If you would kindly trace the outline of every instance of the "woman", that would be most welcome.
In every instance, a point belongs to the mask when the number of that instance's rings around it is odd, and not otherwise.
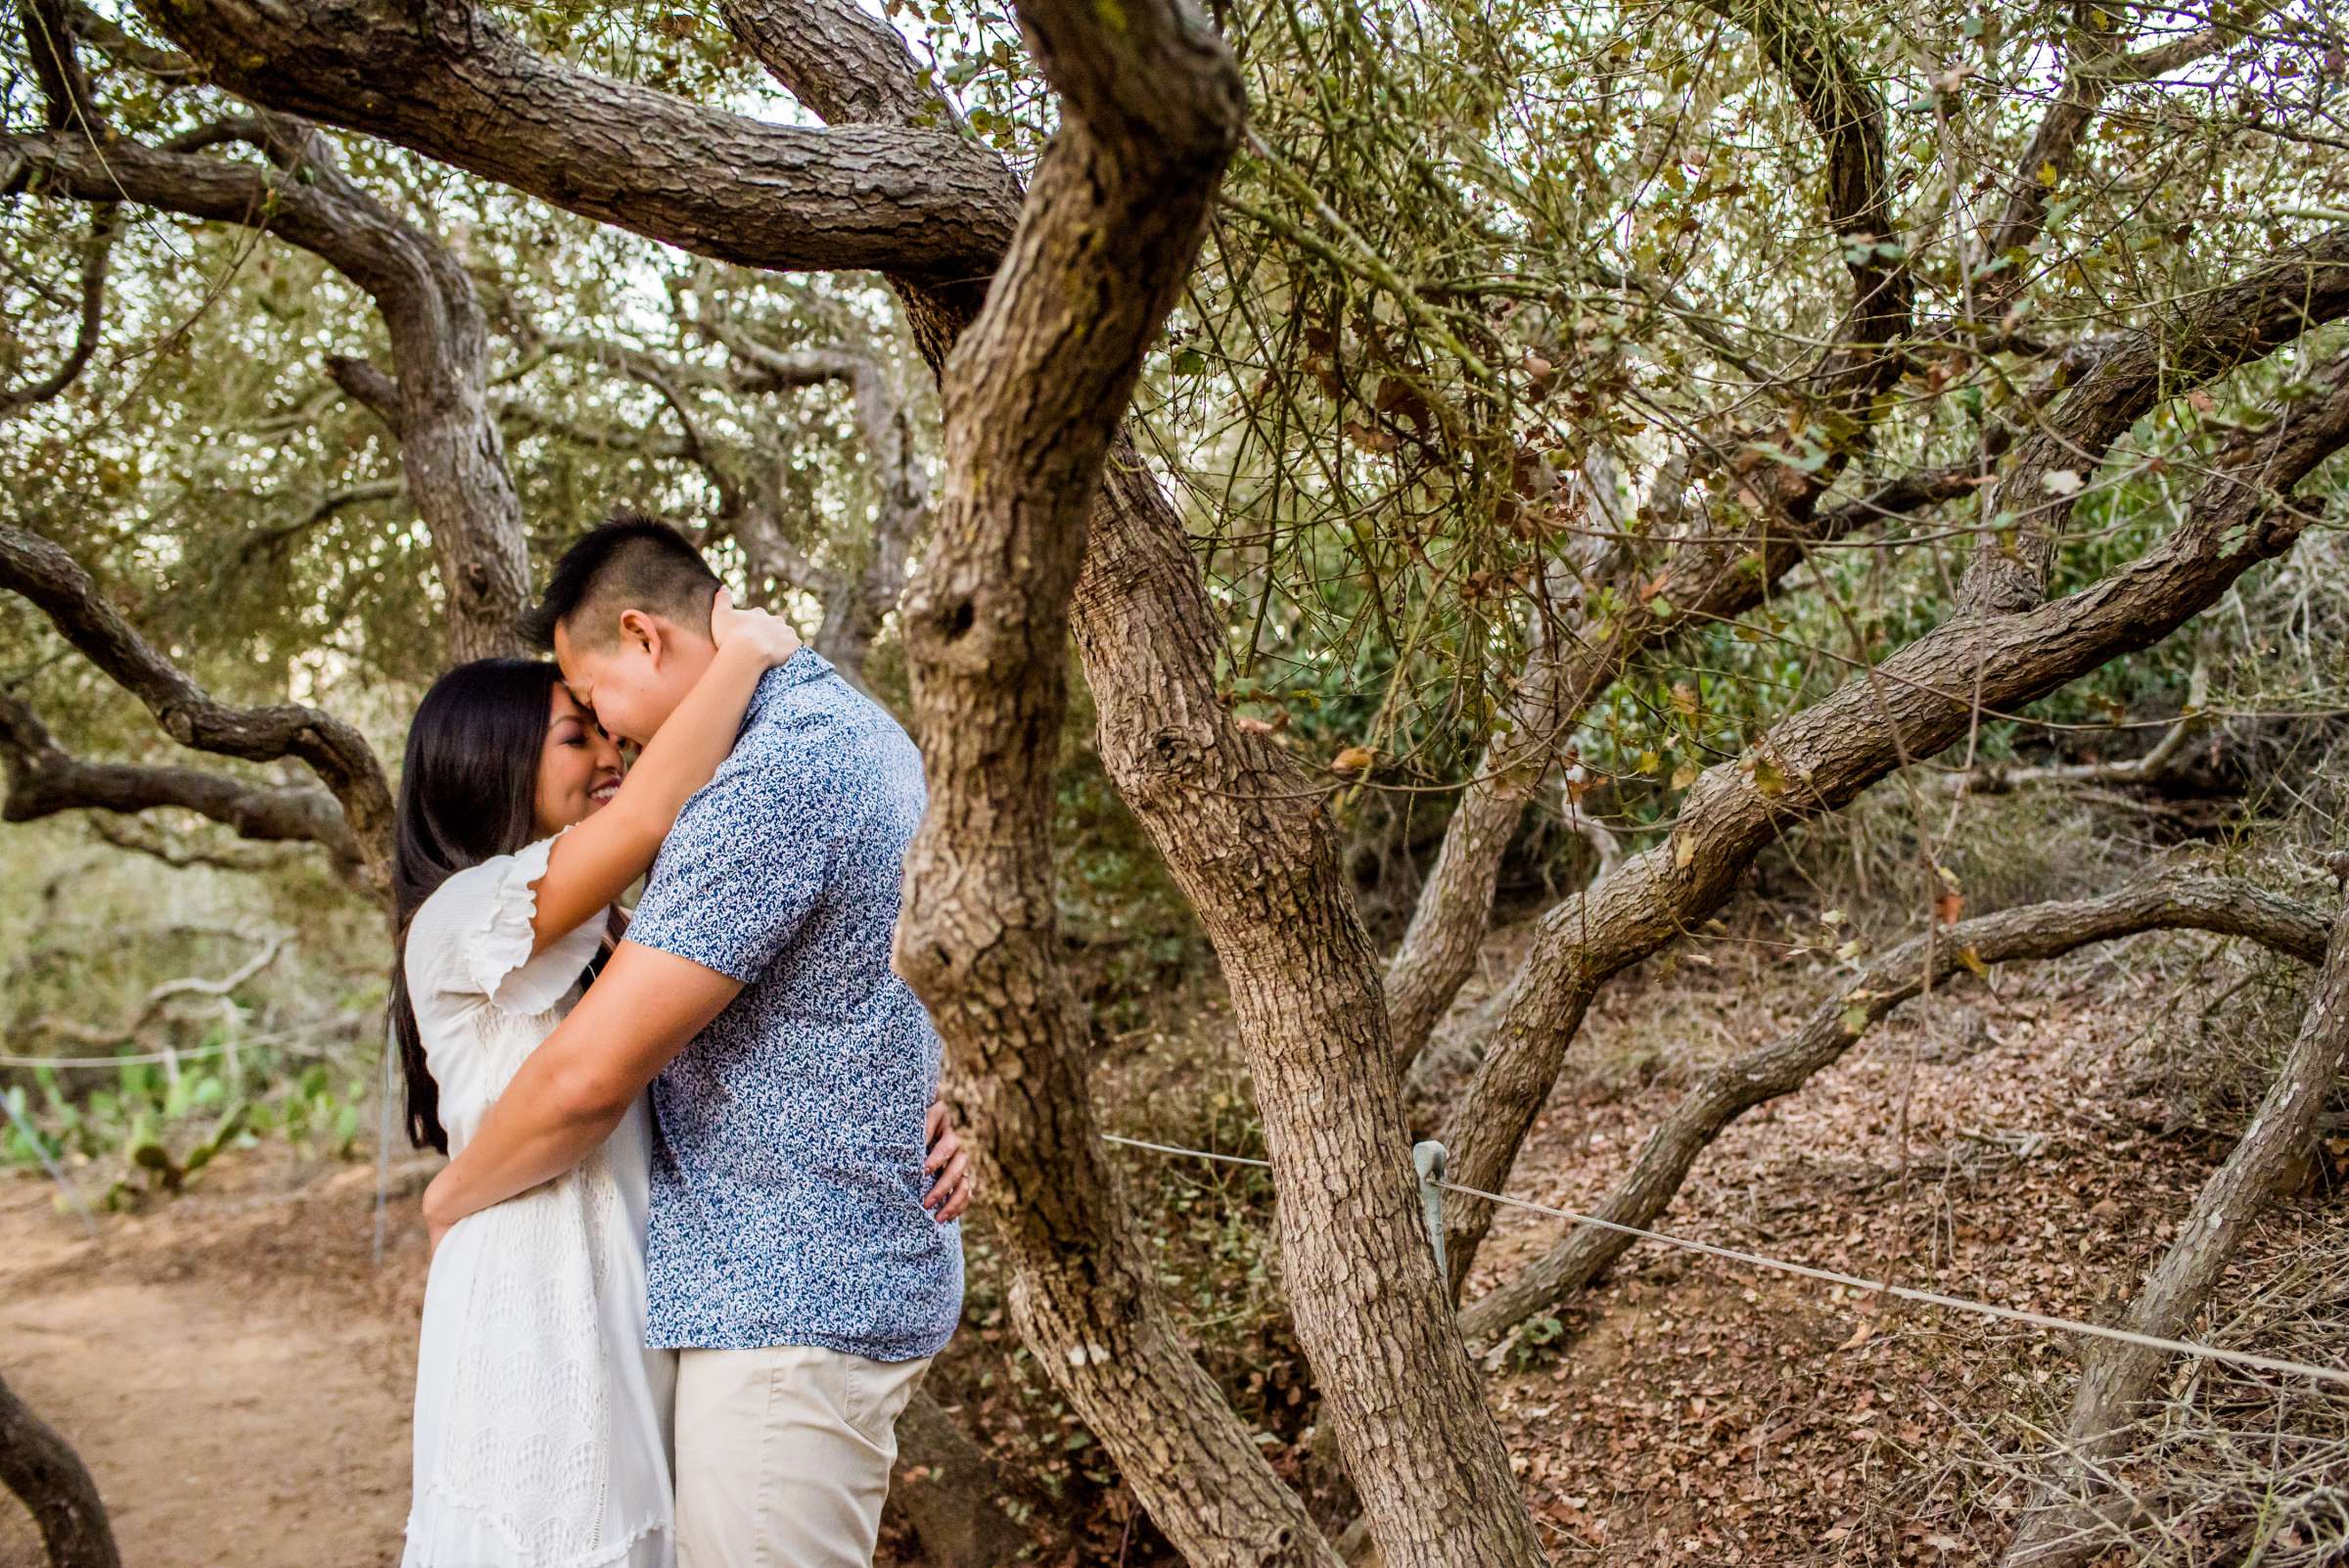
[[[686,798],[709,781],[729,751],[760,677],[800,646],[786,624],[762,613],[734,611],[722,593],[712,611],[716,659],[631,769],[548,663],[487,659],[450,670],[427,694],[409,730],[396,824],[396,943],[392,1016],[406,1079],[410,1136],[419,1146],[461,1147],[527,1055],[554,1030],[621,924],[612,901],[648,870]],[[668,1568],[672,1564],[671,1354],[645,1350],[643,1248],[650,1142],[641,1102],[593,1157],[572,1173],[457,1223],[434,1255],[423,1312],[414,1432],[414,1490],[402,1568]]]

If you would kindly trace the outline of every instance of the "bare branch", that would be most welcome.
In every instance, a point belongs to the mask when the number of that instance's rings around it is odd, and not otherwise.
[[[259,950],[219,980],[194,976],[163,981],[151,988],[137,1011],[118,1027],[91,1025],[76,1019],[48,1015],[33,1019],[27,1029],[89,1047],[110,1048],[138,1039],[160,1019],[170,1003],[184,996],[227,997],[273,963],[292,940],[284,933],[267,934]]]
[[[2009,264],[1991,289],[1991,302],[2007,298],[2023,283],[2020,258],[2009,255],[2032,245],[2043,231],[2057,184],[2069,170],[2095,113],[2114,88],[2157,78],[2233,45],[2274,5],[2261,0],[2208,28],[2137,51],[2096,48],[2110,32],[2085,31],[2073,35],[2074,62],[2059,95],[2042,118],[2010,182],[2005,206],[1981,245],[1975,267],[2006,257]]]
[[[1838,409],[1841,435],[1829,431],[1826,461],[1804,468],[1766,457],[1768,447],[1798,444],[1773,431],[1749,431],[1729,443],[1735,484],[1717,521],[1709,507],[1667,542],[1661,572],[1650,553],[1611,547],[1582,570],[1584,596],[1604,583],[1636,606],[1601,624],[1583,626],[1534,658],[1507,700],[1513,726],[1489,743],[1449,824],[1436,865],[1422,889],[1384,986],[1401,1064],[1415,1060],[1474,966],[1503,855],[1547,766],[1577,723],[1637,655],[1692,625],[1735,618],[1756,607],[1803,557],[1806,541],[1830,538],[1922,504],[1937,492],[1924,483],[1814,518],[1813,511],[1863,443],[1881,406],[1876,394],[1900,375],[1904,357],[1893,347],[1911,325],[1912,286],[1906,257],[1877,250],[1891,239],[1881,101],[1824,17],[1795,0],[1706,0],[1708,8],[1753,34],[1826,147],[1826,217],[1846,243],[1852,294],[1842,322],[1806,380],[1807,393]],[[1671,471],[1680,476],[1709,453],[1691,453]],[[1645,614],[1649,602],[1672,607],[1669,619]]]
[[[200,68],[185,55],[142,42],[77,0],[63,0],[61,7],[73,36],[122,65],[164,80],[192,79],[202,74]]]
[[[228,826],[242,838],[263,842],[302,841],[320,844],[341,860],[356,863],[362,857],[349,824],[333,796],[322,790],[265,786],[196,769],[95,762],[74,757],[59,745],[27,706],[0,690],[0,767],[4,767],[8,786],[0,819],[22,822],[78,808],[131,814],[161,807],[182,807]]]
[[[2183,310],[2104,345],[2040,427],[2021,440],[1982,506],[1985,518],[2013,517],[2014,538],[1986,537],[1968,566],[1959,590],[1959,604],[1967,614],[2012,614],[2037,604],[2045,597],[2062,530],[2091,473],[2117,439],[2157,404],[2256,360],[2349,310],[2349,227],[2335,227],[2305,246],[2291,248],[2250,275],[2197,299]]]
[[[349,397],[380,417],[397,440],[403,424],[398,385],[392,376],[363,357],[337,354],[326,356],[325,365],[330,380]]]
[[[25,597],[99,669],[146,705],[165,733],[185,747],[259,761],[296,757],[317,774],[340,807],[373,893],[389,886],[392,807],[388,783],[374,752],[355,727],[306,707],[236,708],[218,703],[145,640],[99,592],[87,574],[58,545],[10,526],[0,524],[0,585]],[[299,835],[326,841],[323,831]]]
[[[536,405],[510,398],[496,404],[497,417],[527,433],[546,436],[584,446],[634,452],[645,458],[661,460],[691,460],[689,445],[681,437],[637,426],[592,424]]]
[[[2250,1227],[2277,1190],[2291,1162],[2304,1156],[2316,1139],[2320,1118],[2349,1057],[2349,917],[2337,920],[2302,1025],[2248,1128],[2224,1164],[2204,1182],[2166,1254],[2148,1274],[2127,1314],[2124,1326],[2141,1335],[2173,1339],[2188,1333]],[[2153,1391],[2170,1360],[2169,1353],[2142,1346],[2108,1342],[2090,1351],[2071,1411],[2064,1450],[2052,1462],[2059,1475],[2127,1452],[2138,1407]],[[2052,1478],[2002,1561],[2012,1568],[2073,1568],[2101,1553],[2090,1533],[2079,1528],[2079,1505],[2062,1499]]]
[[[290,858],[284,846],[192,841],[176,838],[157,824],[138,817],[115,818],[101,814],[88,818],[88,827],[102,840],[119,850],[148,856],[175,869],[202,866],[247,874],[283,870]]]
[[[737,324],[704,318],[693,325],[741,360],[745,384],[783,388],[841,381],[849,384],[859,432],[873,467],[879,498],[867,567],[854,580],[827,572],[831,586],[823,590],[825,619],[815,637],[816,648],[861,685],[869,652],[886,616],[901,593],[912,549],[929,525],[929,481],[914,442],[909,413],[881,364],[870,357],[835,349],[783,351],[761,343]],[[785,547],[773,518],[756,522],[757,544],[779,569]]]
[[[1832,232],[1844,241],[1852,287],[1850,308],[1810,379],[1813,394],[1857,404],[1898,374],[1898,359],[1883,350],[1909,329],[1912,288],[1906,256],[1877,249],[1893,239],[1886,169],[1884,112],[1880,94],[1859,69],[1827,18],[1797,0],[1704,0],[1707,8],[1753,34],[1772,66],[1785,78],[1803,113],[1824,143],[1827,155],[1825,206]]]
[[[2208,726],[2209,716],[2203,710],[2208,690],[2207,666],[2198,661],[2192,669],[2185,711],[2143,756],[2116,761],[2021,766],[1985,763],[1970,770],[1936,775],[1937,785],[1966,794],[1999,795],[2025,789],[2084,785],[2125,788],[2158,785],[2170,779],[2180,767],[2192,735]]]
[[[59,0],[19,0],[18,6],[30,66],[45,102],[46,122],[51,129],[73,129],[82,134],[93,134],[101,119],[90,84],[74,53],[70,23]]]
[[[1406,931],[1388,968],[1385,990],[1400,1066],[1412,1067],[1475,967],[1506,850],[1522,820],[1525,805],[1563,754],[1577,724],[1635,658],[1694,628],[1737,619],[1762,604],[1812,546],[1874,528],[1977,487],[1984,480],[1971,463],[1901,476],[1847,503],[1819,512],[1803,532],[1743,526],[1721,530],[1704,514],[1692,530],[1672,541],[1662,572],[1646,576],[1647,561],[1628,548],[1591,556],[1583,581],[1552,595],[1573,617],[1571,624],[1537,651],[1508,699],[1511,728],[1490,740],[1460,797]],[[1629,613],[1590,623],[1578,609],[1601,583],[1639,603]],[[1587,542],[1596,546],[1620,526],[1592,517]],[[1673,608],[1669,619],[1650,615],[1645,606],[1659,601]]]
[[[73,345],[57,369],[39,381],[23,388],[0,391],[0,420],[23,408],[58,396],[76,381],[94,354],[103,323],[106,287],[114,243],[119,231],[118,210],[113,203],[96,205],[83,248],[80,284],[81,306]]]
[[[2326,912],[2234,878],[2192,877],[2164,872],[2098,899],[2032,904],[1966,921],[1911,940],[1869,963],[1822,1001],[1788,1036],[1709,1071],[1643,1142],[1627,1175],[1592,1213],[1615,1224],[1648,1228],[1666,1211],[1703,1151],[1739,1116],[1795,1090],[1857,1045],[1870,1028],[1923,991],[1974,966],[2057,957],[2083,946],[2159,929],[2193,929],[2245,938],[2307,963],[2322,961],[2330,922]],[[1537,1313],[1552,1310],[1595,1279],[1636,1241],[1620,1231],[1581,1225],[1461,1314],[1462,1331],[1472,1344],[1488,1344]]]

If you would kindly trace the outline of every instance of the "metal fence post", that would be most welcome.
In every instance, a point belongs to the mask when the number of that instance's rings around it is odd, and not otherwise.
[[[1440,1141],[1429,1139],[1415,1144],[1412,1151],[1413,1164],[1418,1175],[1424,1221],[1440,1277],[1447,1275],[1444,1232],[1442,1187],[1447,1168],[1447,1149]]]

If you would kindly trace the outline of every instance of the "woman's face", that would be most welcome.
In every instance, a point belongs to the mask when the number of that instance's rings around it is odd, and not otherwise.
[[[545,837],[581,821],[609,801],[618,789],[625,766],[618,747],[558,681],[552,689],[549,723],[538,763],[534,801],[538,834]]]

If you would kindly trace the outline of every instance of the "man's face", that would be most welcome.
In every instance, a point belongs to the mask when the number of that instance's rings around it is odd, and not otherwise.
[[[556,625],[553,650],[572,694],[612,736],[642,746],[651,740],[708,663],[711,651],[705,638],[698,649],[669,623],[631,611],[622,616],[620,636],[592,647],[571,637],[568,623]]]

